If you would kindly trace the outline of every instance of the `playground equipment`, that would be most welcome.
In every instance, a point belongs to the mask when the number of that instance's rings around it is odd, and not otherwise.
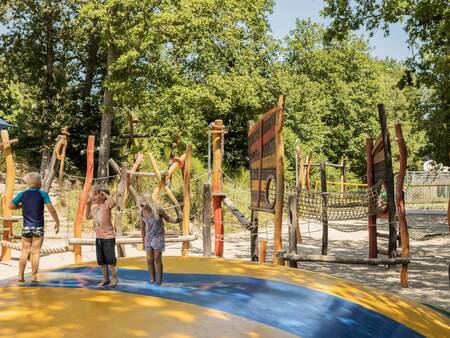
[[[290,266],[296,267],[298,261],[312,261],[342,263],[347,264],[392,265],[401,264],[401,287],[408,287],[409,241],[408,227],[406,223],[405,210],[403,199],[403,182],[406,172],[406,148],[400,124],[395,125],[395,130],[400,156],[400,168],[395,188],[392,165],[391,150],[384,107],[381,103],[378,108],[381,133],[373,146],[371,138],[366,138],[366,151],[368,186],[367,190],[335,193],[327,191],[325,163],[321,162],[320,166],[321,174],[321,192],[314,192],[307,189],[302,189],[302,183],[296,194],[289,196],[289,213],[290,217],[289,240],[289,252],[279,254],[283,259],[289,262]],[[348,258],[332,256],[328,256],[328,222],[334,220],[351,220],[368,217],[369,243],[369,258]],[[297,242],[296,231],[298,224],[298,218],[320,220],[323,226],[322,239],[322,255],[298,255],[297,250]],[[377,258],[378,253],[385,253],[385,250],[377,250],[377,217],[389,218],[389,226],[387,258]],[[399,238],[401,242],[402,254],[397,253],[396,243]],[[382,200],[381,193],[383,188],[386,192],[386,202]],[[396,227],[397,218],[399,223],[400,235],[398,235]]]
[[[145,257],[119,259],[118,277],[122,280],[114,289],[97,287],[101,272],[94,262],[80,265],[68,266],[42,273],[40,283],[20,283],[10,280],[0,281],[0,312],[3,316],[1,332],[8,336],[34,336],[38,334],[48,337],[90,337],[94,331],[96,337],[156,336],[161,337],[182,335],[196,337],[210,337],[214,331],[228,337],[246,336],[255,337],[329,337],[331,332],[333,337],[444,337],[448,335],[450,319],[426,306],[388,293],[322,274],[264,264],[254,264],[238,260],[194,257],[163,257],[165,271],[163,285],[157,286],[147,283],[148,275]],[[107,315],[107,320],[99,320],[99,313]],[[45,317],[45,326],[41,325]]]
[[[58,180],[60,189],[62,189],[64,170],[64,165],[67,148],[68,142],[68,137],[70,134],[68,131],[68,127],[64,127],[61,132],[61,135],[58,135],[54,149],[52,153],[51,159],[46,170],[45,171],[45,175],[42,184],[42,188],[44,191],[49,192],[53,181],[56,174],[57,167],[59,163],[59,171]]]
[[[277,259],[277,253],[282,250],[281,231],[282,225],[284,194],[284,148],[282,132],[284,117],[284,96],[280,96],[277,105],[272,109],[267,112],[255,123],[250,122],[248,135],[249,145],[250,170],[251,184],[251,197],[252,225],[256,230],[252,231],[251,244],[252,260],[257,260],[258,245],[257,230],[257,212],[267,212],[275,214],[274,221],[275,226],[274,241],[274,255],[273,260],[280,264],[283,262]]]
[[[116,240],[118,255],[120,257],[126,257],[125,244],[142,244],[142,240],[140,236],[136,237],[123,237],[124,235],[122,224],[122,215],[125,209],[125,202],[128,191],[136,205],[138,213],[140,209],[138,192],[133,185],[133,179],[137,177],[151,177],[156,180],[156,186],[153,191],[152,196],[155,201],[159,200],[163,194],[167,196],[176,212],[178,218],[182,220],[181,230],[182,232],[180,236],[166,238],[166,242],[170,243],[177,242],[182,242],[182,255],[187,257],[189,250],[189,242],[195,240],[198,236],[190,234],[189,230],[190,212],[190,189],[191,169],[192,149],[191,145],[187,145],[185,154],[179,157],[174,157],[172,163],[167,171],[161,172],[153,155],[149,154],[150,163],[154,171],[150,173],[138,171],[140,166],[144,159],[143,154],[137,154],[135,161],[129,171],[127,162],[122,162],[120,167],[113,159],[109,159],[108,163],[120,178],[117,188],[116,195],[116,204],[114,212],[114,223],[116,230]],[[74,229],[74,237],[68,239],[69,245],[74,245],[75,263],[82,263],[81,245],[95,245],[95,241],[90,238],[81,238],[81,226],[83,222],[87,198],[92,185],[94,160],[95,142],[95,137],[91,135],[88,139],[87,152],[87,166],[86,177],[81,195],[79,199],[78,209],[75,220]],[[171,180],[173,174],[177,168],[182,168],[183,172],[183,212],[179,203],[167,183]]]
[[[12,210],[10,210],[8,206],[13,197],[14,192],[15,172],[15,168],[11,144],[19,143],[17,139],[9,140],[9,133],[7,129],[2,129],[0,132],[2,144],[0,144],[5,161],[6,167],[6,172],[5,193],[2,197],[3,221],[2,247],[1,250],[0,261],[8,261],[11,257],[11,248],[5,245],[13,235],[13,230],[12,226],[14,221],[16,221],[12,216]]]

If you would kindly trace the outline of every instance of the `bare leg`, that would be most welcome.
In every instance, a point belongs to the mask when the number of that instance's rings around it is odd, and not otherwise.
[[[150,283],[154,283],[155,281],[155,265],[154,254],[154,250],[152,249],[148,249],[150,250],[146,251],[147,257],[147,262],[150,278]]]
[[[118,283],[117,273],[117,269],[116,265],[112,265],[108,266],[110,267],[112,275],[112,277],[111,281],[109,285],[111,287],[115,287]]]
[[[19,271],[18,282],[23,282],[25,281],[24,276],[24,274],[28,258],[31,251],[31,248],[32,238],[30,238],[22,237],[22,247],[21,256],[19,262]]]
[[[39,281],[37,276],[39,265],[40,257],[40,253],[43,242],[43,236],[41,237],[34,237],[32,238],[31,249],[31,256],[32,276],[32,282],[37,282]]]
[[[162,256],[162,251],[160,251],[154,250],[155,262],[156,280],[156,284],[160,285],[162,282],[163,271]]]
[[[109,276],[109,274],[108,265],[104,264],[106,265],[101,265],[101,267],[103,275],[103,281],[97,284],[99,286],[104,286],[110,283]]]

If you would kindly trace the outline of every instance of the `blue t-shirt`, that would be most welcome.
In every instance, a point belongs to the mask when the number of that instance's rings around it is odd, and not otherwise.
[[[48,194],[48,193],[44,191],[37,188],[30,188],[26,190],[21,192],[20,192],[13,198],[12,203],[16,206],[22,203],[22,207],[23,223],[24,227],[29,227],[33,228],[44,227],[44,205],[52,203]]]

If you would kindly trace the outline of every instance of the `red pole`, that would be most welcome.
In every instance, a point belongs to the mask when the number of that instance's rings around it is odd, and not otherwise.
[[[222,149],[222,136],[224,133],[224,126],[222,120],[216,120],[212,125],[211,131],[213,138],[212,142],[213,152],[213,163],[212,186],[212,195],[213,213],[215,233],[215,238],[214,255],[222,258],[224,250],[223,239],[224,241],[224,228],[221,204],[222,200],[222,156],[223,158]]]
[[[91,186],[93,176],[94,164],[94,156],[95,136],[91,135],[88,137],[87,152],[87,164],[86,175],[84,185],[79,199],[79,203],[74,225],[74,238],[81,238],[81,227],[84,219],[84,215],[85,209]],[[81,246],[76,244],[74,247],[75,263],[81,263],[82,259]]]
[[[368,228],[369,250],[369,258],[377,258],[377,224],[376,215],[369,215],[368,220]],[[373,143],[371,137],[366,137],[366,143],[365,147],[366,151],[367,171],[367,176],[368,192],[373,185],[373,158],[372,154],[373,150]],[[369,206],[369,212],[371,212],[370,205]]]

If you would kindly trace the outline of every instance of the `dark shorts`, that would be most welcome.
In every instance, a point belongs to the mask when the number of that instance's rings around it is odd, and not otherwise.
[[[22,237],[29,238],[36,237],[40,237],[44,236],[44,228],[42,227],[24,227],[22,231]]]
[[[99,265],[115,265],[117,261],[115,253],[115,238],[109,239],[104,239],[96,238],[96,251],[97,261]]]

